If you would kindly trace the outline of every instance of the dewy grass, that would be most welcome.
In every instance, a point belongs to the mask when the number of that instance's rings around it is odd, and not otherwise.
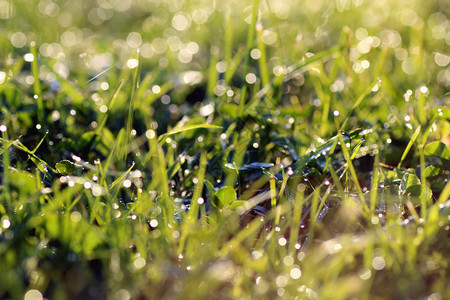
[[[449,83],[446,29],[448,11],[440,1],[359,1],[357,5],[336,1],[259,1],[140,1],[90,1],[81,6],[65,1],[14,0],[0,2],[0,19],[6,20],[0,32],[0,299],[135,299],[277,299],[446,299],[450,296],[448,243],[450,198],[450,112],[447,92]]]
[[[36,101],[37,105],[38,117],[38,124],[45,125],[43,122],[45,122],[44,115],[44,109],[42,96],[42,92],[39,75],[39,70],[38,61],[37,63],[38,58],[36,48],[36,44],[33,40],[30,45],[31,55],[32,53],[31,69],[32,67],[33,80],[34,84],[33,85],[33,90],[34,94],[33,96]]]

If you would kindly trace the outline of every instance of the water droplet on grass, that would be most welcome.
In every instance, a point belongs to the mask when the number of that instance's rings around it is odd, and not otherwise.
[[[370,270],[366,269],[359,272],[359,277],[363,280],[367,280],[371,277],[371,273],[372,274]]]
[[[300,278],[302,274],[301,270],[299,269],[301,268],[295,267],[291,269],[290,273],[290,277],[295,280]]]
[[[43,295],[42,294],[39,290],[35,289],[30,289],[24,296],[24,300],[41,300],[43,299]]]
[[[127,67],[131,69],[133,69],[137,67],[138,67],[139,63],[140,62],[136,59],[129,59],[127,62]]]
[[[28,62],[33,62],[34,60],[34,55],[32,53],[28,53],[24,55],[24,60]]]
[[[133,183],[129,180],[127,179],[123,182],[123,186],[126,188],[130,188],[132,184]]]
[[[285,256],[283,259],[283,263],[287,266],[292,266],[294,263],[294,258],[292,256],[288,255],[289,256]]]
[[[158,220],[154,219],[153,218],[150,222],[150,226],[153,228],[156,228],[157,227],[159,223]]]
[[[386,263],[383,257],[379,256],[375,256],[372,261],[372,265],[375,270],[381,270],[385,268],[386,264]]]
[[[3,219],[2,217],[3,221],[2,219],[2,225],[3,229],[6,229],[10,227],[11,223],[9,219],[5,218]]]
[[[71,213],[70,216],[71,221],[75,223],[79,222],[82,218],[82,217],[81,213],[80,213],[76,211],[75,211]]]
[[[279,275],[278,277],[277,275],[276,281],[276,285],[279,287],[283,287],[287,286],[289,278],[287,276],[283,275]]]

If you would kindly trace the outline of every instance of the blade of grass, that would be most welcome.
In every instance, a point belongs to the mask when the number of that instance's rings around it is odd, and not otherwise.
[[[224,78],[226,86],[227,85],[229,85],[232,78],[235,74],[240,64],[246,53],[245,49],[244,48],[240,48],[235,54],[230,63],[230,66],[227,65],[227,73],[226,71]]]
[[[407,156],[412,146],[418,137],[421,130],[421,126],[419,125],[415,131],[409,142],[406,147],[403,153],[399,163],[398,162],[397,168],[400,169],[402,164],[404,160]]]
[[[302,184],[297,185],[296,195],[292,204],[292,218],[290,235],[289,240],[289,251],[290,255],[294,256],[296,249],[296,244],[298,240],[299,233],[299,229],[301,225],[302,212],[304,203],[304,194],[305,186]]]
[[[36,153],[36,152],[44,140],[47,136],[48,135],[48,131],[46,131],[44,135],[39,142],[35,148],[31,151],[33,154]]]
[[[228,83],[228,80],[232,77],[234,72],[233,71],[232,66],[237,65],[236,62],[233,61],[233,57],[232,53],[233,49],[233,15],[231,11],[227,11],[226,14],[225,37],[225,53],[224,55],[226,66],[224,77],[225,79],[225,83]],[[214,81],[214,87],[215,85],[216,81],[215,83]],[[215,66],[214,64],[214,68],[215,70]]]
[[[338,46],[332,48],[315,54],[315,55],[304,60],[301,63],[292,65],[287,68],[287,74],[282,78],[282,82],[286,82],[290,80],[296,76],[298,72],[303,73],[307,71],[309,66],[317,61],[324,60],[337,53],[341,52],[345,48],[342,46]],[[261,98],[273,89],[274,86],[276,86],[275,81],[279,80],[280,76],[276,76],[269,85],[265,86],[257,93],[256,92],[254,97]]]
[[[33,59],[31,63],[31,67],[34,81],[33,83],[33,87],[34,97],[37,103],[37,112],[38,120],[39,124],[46,125],[44,124],[45,120],[44,103],[43,104],[42,92],[39,75],[39,69],[37,60],[38,58],[36,47],[36,43],[34,41],[30,43],[30,50],[33,56]]]
[[[339,128],[344,129],[348,121],[356,109],[362,102],[373,90],[376,86],[379,86],[381,81],[380,78],[378,78],[368,86],[359,96],[356,100],[352,108],[348,114],[347,115],[344,121]]]
[[[267,59],[266,48],[264,43],[262,39],[263,28],[262,24],[257,24],[256,26],[257,42],[258,49],[260,52],[260,58],[258,59],[260,74],[261,79],[262,87],[264,87],[270,84],[269,67],[268,69]]]
[[[189,222],[194,223],[198,218],[199,209],[199,204],[197,200],[201,197],[203,189],[204,182],[206,170],[207,158],[205,153],[202,153],[200,157],[200,162],[198,175],[197,177],[198,181],[196,185],[195,186],[194,191],[191,202],[190,209],[188,214],[188,218]]]
[[[172,81],[168,81],[160,86],[160,92],[156,94],[157,93],[151,93],[148,95],[146,97],[142,103],[147,106],[149,106],[155,101],[160,98],[161,98],[161,95],[163,95],[167,93],[173,86],[173,82]]]
[[[198,175],[198,181],[195,186],[193,195],[191,200],[190,205],[189,211],[187,217],[182,226],[182,229],[180,241],[178,249],[178,253],[180,254],[185,250],[186,242],[191,232],[197,228],[196,221],[199,220],[199,205],[198,200],[202,194],[205,176],[207,159],[205,153],[202,153],[200,157],[200,163]],[[194,248],[198,245],[190,244],[186,249],[186,257],[190,258],[194,256],[193,254]]]
[[[133,75],[132,87],[129,105],[127,122],[125,136],[125,144],[127,151],[125,151],[125,160],[128,155],[129,151],[128,153],[129,142],[131,138],[131,133],[133,125],[134,113],[134,106],[136,90],[139,86],[140,63],[140,52],[138,48],[137,53],[137,65],[134,70]]]
[[[215,54],[211,52],[211,57],[210,57],[208,74],[207,87],[207,97],[211,100],[214,96],[214,90],[216,86],[219,77],[218,74],[216,67],[218,60]]]
[[[276,210],[277,208],[277,193],[274,176],[271,176],[270,181],[270,186],[271,204],[272,210]],[[280,218],[281,217],[278,210],[277,211],[275,219],[275,225],[278,225]]]
[[[320,195],[320,189],[316,189],[310,196],[312,196],[310,212],[310,219],[308,237],[309,242],[313,242],[314,238],[314,233],[316,225],[318,212],[321,212],[318,210]]]
[[[169,132],[166,133],[159,136],[158,141],[159,142],[163,141],[163,140],[169,136],[179,133],[191,130],[200,129],[200,128],[209,129],[222,129],[222,127],[221,126],[205,124],[200,124],[196,125],[192,125],[174,129]]]
[[[117,87],[115,91],[111,97],[107,107],[107,113],[104,114],[104,116],[100,122],[100,124],[96,130],[96,135],[100,135],[105,125],[109,115],[109,113],[115,102],[117,98],[117,97],[121,90],[123,86],[125,81],[122,79]]]
[[[8,206],[10,203],[10,182],[9,184],[10,178],[9,172],[10,164],[10,156],[9,147],[13,144],[10,142],[7,143],[3,142],[8,140],[8,134],[6,130],[4,132],[2,129],[2,137],[3,149],[2,148],[3,159],[2,164],[3,162],[3,192],[2,192],[4,203]],[[0,203],[0,210],[1,212],[6,214],[5,208]]]
[[[120,176],[111,184],[110,189],[112,189],[119,183],[123,180],[124,180],[127,175],[128,174],[129,174],[134,167],[135,165],[134,161],[132,164],[127,171],[126,171]]]
[[[370,209],[371,215],[375,215],[375,210],[378,191],[378,186],[380,173],[379,160],[379,153],[378,151],[375,155],[373,167],[373,174],[371,182],[370,199]]]
[[[443,204],[450,198],[450,180],[445,186],[443,190],[442,190],[437,202],[438,205]]]
[[[421,208],[420,212],[423,219],[427,214],[428,207],[431,205],[432,198],[431,195],[427,195],[426,191],[428,188],[427,186],[426,166],[424,149],[428,133],[423,132],[419,137],[418,143],[420,170],[421,192],[420,196]]]
[[[257,19],[258,16],[259,0],[253,0],[253,6],[251,22],[248,28],[246,55],[244,65],[244,77],[248,75],[250,65],[251,51],[253,48],[255,32]],[[239,111],[238,116],[242,116],[244,112],[245,103],[247,95],[248,83],[246,80],[240,92]]]
[[[149,152],[145,162],[147,159],[151,159],[152,166],[154,179],[154,183],[158,191],[159,195],[161,195],[161,199],[160,201],[163,214],[162,214],[164,223],[162,230],[170,234],[172,230],[175,222],[173,217],[175,208],[173,200],[170,196],[168,174],[166,161],[164,151],[158,143],[157,136],[149,140]]]
[[[15,143],[13,143],[14,147],[28,154],[33,159],[37,162],[38,162],[44,166],[49,170],[55,173],[57,173],[57,171],[46,162],[37,156],[23,144],[18,140],[15,140]],[[36,165],[40,168],[42,166]]]
[[[44,67],[50,72],[55,75],[59,82],[61,86],[61,91],[64,91],[65,94],[71,98],[71,103],[78,106],[82,106],[85,102],[85,98],[81,91],[79,91],[75,85],[67,79],[62,76],[47,64],[43,64]],[[89,81],[85,83],[86,85]],[[110,69],[110,68],[106,70],[106,71]],[[101,75],[101,74],[97,76],[97,77]]]
[[[369,213],[369,207],[368,207],[366,202],[364,199],[364,195],[361,187],[359,183],[358,177],[354,168],[351,157],[349,151],[341,134],[339,134],[339,138],[341,147],[342,148],[347,165],[347,170],[349,170],[354,184],[357,190],[358,195],[363,206],[363,209],[365,213]]]

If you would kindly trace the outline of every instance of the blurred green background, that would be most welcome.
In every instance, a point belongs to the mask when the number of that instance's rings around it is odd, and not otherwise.
[[[236,53],[245,43],[248,24],[251,16],[251,1],[186,1],[118,0],[70,1],[0,0],[0,63],[3,65],[29,52],[30,41],[36,41],[41,56],[58,62],[55,67],[61,75],[85,80],[109,67],[119,69],[125,67],[129,58],[134,57],[136,48],[140,48],[144,70],[164,69],[167,75],[163,80],[169,80],[171,75],[190,70],[206,71],[212,53],[221,60],[225,59],[226,46],[225,35],[226,26],[233,27],[232,54]],[[308,52],[316,52],[336,45],[343,27],[347,26],[354,32],[355,46],[350,53],[356,72],[363,73],[365,68],[359,64],[366,59],[373,65],[377,63],[371,60],[377,50],[386,47],[394,54],[384,67],[388,70],[395,70],[392,79],[396,87],[402,89],[406,84],[414,82],[431,83],[435,93],[443,95],[448,89],[450,78],[448,67],[448,48],[450,41],[448,15],[450,11],[450,3],[444,0],[416,1],[405,0],[393,1],[382,0],[378,1],[348,0],[324,1],[269,0],[261,1],[259,19],[264,42],[267,46],[270,67],[274,68],[281,63],[287,65],[297,62]]]

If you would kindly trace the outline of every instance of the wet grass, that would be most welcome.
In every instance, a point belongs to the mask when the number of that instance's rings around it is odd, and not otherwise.
[[[448,5],[442,1],[315,1],[314,6],[300,1],[218,1],[101,1],[85,3],[57,1],[0,1],[0,154],[1,158],[0,229],[0,298],[11,299],[200,299],[204,298],[385,299],[445,299],[450,295],[449,278],[450,138],[448,28]]]

